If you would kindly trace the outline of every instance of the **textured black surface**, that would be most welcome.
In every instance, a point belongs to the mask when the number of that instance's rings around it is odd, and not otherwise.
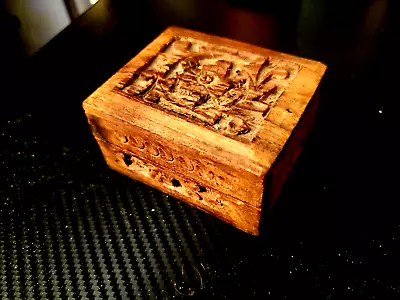
[[[16,27],[3,27],[0,31],[0,74],[0,299],[170,299],[174,298],[225,299],[398,299],[400,292],[400,211],[398,187],[399,171],[398,137],[399,127],[397,25],[399,18],[390,1],[381,0],[330,1],[324,0],[262,1],[195,1],[122,1],[102,0],[28,61],[16,61],[22,47]],[[264,219],[263,232],[259,237],[249,236],[208,215],[108,169],[91,135],[81,107],[82,101],[168,25],[179,25],[323,61],[329,66],[321,93],[321,106],[315,130],[271,215]]]
[[[241,232],[206,214],[148,187],[116,173],[107,168],[88,129],[74,135],[78,140],[64,140],[65,131],[62,126],[49,126],[55,122],[53,118],[39,112],[4,122],[0,136],[1,145],[5,146],[0,154],[3,179],[0,186],[0,294],[2,299],[167,299],[188,297],[202,299],[266,299],[297,299],[301,296],[315,298],[331,299],[336,296],[343,298],[371,299],[377,297],[396,298],[400,290],[398,279],[399,227],[392,222],[386,223],[375,233],[368,228],[355,232],[342,213],[325,211],[333,208],[331,199],[337,203],[337,188],[312,165],[314,150],[308,150],[302,157],[283,197],[276,211],[271,234],[265,228],[261,237],[253,237]],[[345,223],[339,226],[335,223],[339,217]],[[307,213],[312,205],[316,211]]]
[[[94,167],[92,153],[88,150],[75,150],[50,141],[44,137],[39,138],[32,132],[36,130],[33,116],[25,116],[16,122],[12,121],[5,126],[1,140],[2,144],[14,145],[1,154],[5,184],[1,188],[0,217],[1,234],[0,239],[0,295],[5,299],[59,299],[92,298],[107,299],[168,299],[174,295],[199,293],[216,272],[219,242],[220,222],[206,215],[143,185],[117,174],[106,168],[99,155]],[[98,149],[91,150],[98,155]]]

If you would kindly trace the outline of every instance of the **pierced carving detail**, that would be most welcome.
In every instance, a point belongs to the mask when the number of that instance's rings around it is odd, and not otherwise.
[[[191,173],[201,181],[201,179],[213,185],[217,185],[226,190],[231,190],[237,179],[233,176],[224,171],[219,168],[215,168],[213,162],[203,159],[193,158],[178,152],[156,141],[152,140],[146,139],[139,135],[128,134],[120,128],[109,123],[104,127],[97,119],[92,117],[89,121],[95,134],[103,140],[118,146],[129,150],[139,156],[143,156],[152,161],[166,167]]]
[[[247,142],[251,141],[269,110],[275,103],[291,80],[295,77],[300,68],[296,63],[271,58],[266,58],[256,54],[215,45],[185,37],[177,37],[143,67],[133,74],[131,78],[117,85],[116,89],[124,94],[154,107],[171,113],[192,122],[198,123],[232,138]]]
[[[126,168],[137,171],[144,176],[150,177],[158,182],[163,184],[169,188],[178,190],[181,193],[191,198],[196,200],[201,201],[206,197],[208,201],[212,201],[213,197],[207,193],[207,189],[201,185],[193,181],[185,179],[183,180],[179,180],[171,176],[166,173],[161,169],[134,156],[129,155],[123,152],[115,152],[119,158],[115,161],[121,164],[124,164]],[[222,199],[215,199],[216,205],[222,205]]]
[[[199,177],[207,181],[211,182],[215,185],[219,185],[222,189],[227,189],[230,185],[234,183],[235,179],[219,169],[213,170],[207,166],[213,163],[204,160],[194,159],[185,156],[174,154],[171,150],[156,142],[143,141],[138,137],[129,136],[127,143],[128,145],[132,140],[136,142],[131,144],[139,150],[148,154],[153,159],[159,159],[167,163],[171,163],[176,166],[177,169],[183,170],[186,172],[193,172]],[[118,133],[114,135],[118,138]],[[142,142],[137,144],[137,140]],[[215,172],[219,172],[216,176]]]

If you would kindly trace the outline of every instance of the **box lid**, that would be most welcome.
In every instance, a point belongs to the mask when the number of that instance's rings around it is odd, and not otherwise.
[[[96,109],[137,126],[158,134],[160,138],[194,148],[219,162],[232,165],[260,176],[264,175],[272,165],[296,126],[317,88],[326,69],[322,63],[289,55],[227,39],[175,27],[166,30],[91,95],[84,103],[85,110]]]

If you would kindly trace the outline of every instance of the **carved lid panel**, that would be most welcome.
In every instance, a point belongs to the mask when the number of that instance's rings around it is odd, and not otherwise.
[[[156,53],[137,71],[131,74],[130,78],[123,83],[119,83],[116,89],[134,101],[139,101],[156,108],[170,113],[218,132],[226,136],[245,142],[251,141],[271,108],[282,94],[287,86],[298,73],[300,66],[293,62],[278,59],[210,43],[183,36],[174,36]]]

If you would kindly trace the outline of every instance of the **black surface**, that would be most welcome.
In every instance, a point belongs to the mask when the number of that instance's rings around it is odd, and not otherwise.
[[[1,50],[0,171],[3,176],[0,182],[0,299],[167,299],[184,297],[208,299],[398,299],[400,291],[400,229],[398,185],[399,158],[396,143],[398,135],[398,66],[396,42],[397,12],[389,1],[263,1],[159,1],[101,1],[67,28],[31,58],[18,54],[23,45],[18,39],[18,22],[12,17],[2,19],[0,33],[3,40]],[[258,237],[249,236],[207,215],[144,185],[128,179],[108,169],[90,133],[81,106],[82,101],[168,25],[179,25],[323,61],[329,68],[321,90],[321,106],[316,127],[270,218],[264,220],[263,234]]]

